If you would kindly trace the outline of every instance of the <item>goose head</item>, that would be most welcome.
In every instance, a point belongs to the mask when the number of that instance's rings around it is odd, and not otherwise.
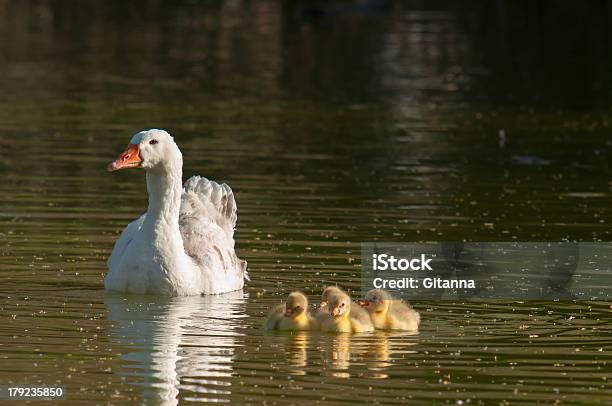
[[[115,171],[128,168],[142,168],[148,171],[167,170],[172,167],[178,165],[182,168],[182,155],[172,136],[167,131],[156,129],[152,129],[136,133],[132,138],[124,151],[119,156],[116,160],[108,164],[107,171]]]

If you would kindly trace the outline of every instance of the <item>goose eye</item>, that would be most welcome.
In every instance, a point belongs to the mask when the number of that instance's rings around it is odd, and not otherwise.
[[[158,144],[158,141],[154,139],[152,140],[151,141],[150,139],[149,144],[152,145]]]
[[[345,303],[342,303],[341,306],[344,307],[345,305]]]

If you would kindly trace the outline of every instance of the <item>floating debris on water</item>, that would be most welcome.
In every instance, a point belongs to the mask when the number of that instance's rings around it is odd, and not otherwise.
[[[551,164],[552,162],[551,160],[547,160],[537,156],[530,155],[520,156],[516,155],[512,157],[512,161],[514,164],[530,166],[542,166]]]
[[[506,134],[504,129],[500,129],[498,133],[498,144],[501,149],[505,148],[507,137],[506,139]]]

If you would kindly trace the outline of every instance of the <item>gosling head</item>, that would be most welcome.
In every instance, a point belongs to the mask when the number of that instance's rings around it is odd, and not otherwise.
[[[335,318],[339,318],[350,313],[351,300],[349,296],[343,292],[332,292],[328,297],[328,309],[331,316]]]
[[[386,312],[392,299],[390,295],[385,291],[381,289],[374,289],[367,292],[364,300],[358,300],[358,304],[365,308],[370,312]]]
[[[285,310],[284,317],[294,318],[299,316],[307,311],[308,305],[308,301],[305,295],[300,292],[292,292],[288,297],[285,306]]]
[[[322,294],[321,301],[319,304],[319,308],[322,309],[326,309],[328,305],[329,297],[331,295],[334,293],[344,292],[341,289],[335,286],[328,286],[323,290]]]

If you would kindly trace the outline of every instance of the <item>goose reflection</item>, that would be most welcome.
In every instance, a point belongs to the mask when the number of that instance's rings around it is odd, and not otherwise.
[[[157,297],[106,295],[104,300],[108,311],[108,319],[115,323],[110,335],[114,341],[128,348],[122,356],[126,366],[117,373],[126,377],[127,382],[142,387],[142,403],[178,405],[179,388],[195,397],[204,396],[211,401],[225,401],[231,393],[229,378],[232,374],[234,351],[239,337],[244,335],[239,328],[241,319],[245,317],[245,303],[246,295],[242,292],[233,292],[228,294],[161,299]]]

